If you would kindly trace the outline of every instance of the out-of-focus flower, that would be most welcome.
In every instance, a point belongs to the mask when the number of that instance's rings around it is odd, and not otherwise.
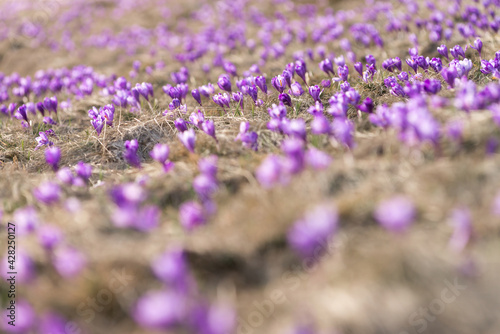
[[[449,242],[449,246],[456,251],[462,251],[466,247],[470,240],[472,236],[472,224],[471,215],[469,209],[464,207],[460,207],[453,210],[451,214],[450,223],[454,230]]]
[[[185,316],[186,308],[186,298],[177,292],[165,290],[161,290],[159,291],[151,291],[142,296],[137,302],[132,312],[132,315],[134,319],[140,326],[151,329],[164,330],[172,327],[180,323]]]
[[[83,270],[86,265],[86,260],[83,254],[79,251],[71,247],[65,246],[67,247],[59,247],[54,251],[52,260],[54,267],[61,276],[65,278],[72,278],[76,276]]]
[[[190,129],[178,134],[179,139],[182,143],[190,152],[194,153],[196,137],[195,132],[194,130],[190,128]]]
[[[316,261],[328,248],[327,244],[337,230],[338,222],[338,214],[336,208],[331,205],[320,205],[312,210],[307,212],[303,218],[297,221],[289,231],[287,235],[288,241],[291,247],[303,258],[312,258]]]
[[[200,226],[205,224],[207,221],[206,213],[204,207],[199,203],[193,201],[189,201],[182,204],[179,209],[179,216],[181,225],[187,230],[192,230]]]
[[[18,249],[15,258],[15,271],[17,272],[16,279],[17,283],[25,284],[31,282],[36,276],[36,270],[34,262],[31,258],[26,252]],[[1,270],[0,275],[5,279],[10,279],[8,272],[12,272],[10,265],[8,261],[8,254],[1,259],[0,268]]]
[[[400,233],[408,229],[415,219],[416,213],[415,207],[411,200],[403,196],[397,196],[380,203],[374,213],[374,216],[378,223],[391,232]]]
[[[139,168],[141,167],[140,156],[139,158],[138,151],[138,143],[137,139],[133,139],[129,141],[126,141],[124,145],[125,149],[123,156],[127,163],[134,167]]]
[[[48,164],[52,167],[54,171],[58,171],[58,166],[61,156],[61,152],[59,148],[55,146],[54,146],[47,148],[45,152],[45,157],[47,164]]]
[[[4,333],[29,333],[34,327],[37,321],[35,312],[31,305],[25,300],[18,297],[16,300],[15,306],[17,315],[18,315],[15,320],[15,326],[11,326],[9,323],[11,318],[9,318],[10,314],[10,309],[3,309],[0,313],[1,317],[3,320],[0,324],[0,330],[4,331]],[[43,332],[46,333],[52,333],[50,332]]]
[[[59,185],[55,183],[51,182],[44,182],[38,187],[33,190],[33,194],[37,200],[45,204],[53,204],[59,201],[61,195],[61,191]]]

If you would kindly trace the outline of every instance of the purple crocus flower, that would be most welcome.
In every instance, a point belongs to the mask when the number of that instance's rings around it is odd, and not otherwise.
[[[291,97],[286,93],[282,93],[280,94],[279,95],[279,99],[284,105],[289,106],[291,107],[292,105]]]
[[[47,164],[48,164],[52,167],[54,171],[58,171],[58,165],[60,160],[61,154],[61,152],[59,148],[55,146],[54,146],[47,148],[45,152],[45,157]]]
[[[360,76],[363,76],[363,64],[360,62],[356,62],[354,65],[354,69],[358,72]]]
[[[478,51],[479,55],[480,58],[481,56],[481,55],[483,44],[482,42],[478,37],[475,41],[473,47],[471,44],[471,48],[472,48]]]
[[[202,205],[197,202],[189,201],[182,204],[179,209],[179,217],[181,225],[187,230],[193,230],[199,226],[204,225],[207,221],[206,212]]]
[[[86,260],[83,254],[79,251],[72,247],[67,246],[65,247],[59,247],[54,251],[53,256],[52,262],[55,268],[60,275],[64,278],[71,278],[75,277],[83,270],[86,265]]]
[[[378,223],[391,232],[400,233],[405,231],[414,221],[416,214],[415,208],[411,200],[403,196],[397,196],[381,202],[373,214]]]
[[[58,184],[51,182],[44,182],[38,187],[33,190],[33,194],[37,200],[43,203],[48,205],[53,204],[59,201],[61,194],[61,190]]]
[[[191,127],[190,129],[180,133],[177,135],[179,139],[182,143],[190,152],[194,153],[195,144],[196,138],[195,132]]]
[[[39,132],[39,136],[35,138],[38,143],[38,144],[35,148],[35,150],[37,150],[42,146],[46,145],[48,146],[52,146],[53,144],[53,142],[49,140],[48,136],[47,131],[43,132]]]
[[[267,94],[268,90],[265,77],[261,76],[257,76],[255,79],[255,83],[260,89],[264,94]]]
[[[448,49],[446,45],[443,44],[441,45],[437,48],[438,53],[444,57],[446,57],[449,61]]]
[[[232,91],[231,82],[229,76],[225,74],[221,74],[223,75],[220,75],[217,82],[220,89],[224,90],[225,91],[230,92]]]
[[[0,323],[0,329],[5,333],[28,333],[32,331],[37,322],[37,318],[35,312],[30,304],[25,300],[18,297],[17,296],[15,304],[16,312],[18,316],[15,321],[15,326],[11,326],[9,323],[10,319],[10,310],[4,308],[0,313],[0,317],[5,320]],[[38,329],[40,329],[40,325],[37,324]],[[56,333],[54,332],[47,332],[42,333]],[[4,260],[7,262],[7,259]]]
[[[338,71],[339,76],[343,81],[347,81],[349,73],[349,68],[346,66],[348,65],[338,66]]]
[[[200,111],[202,110],[198,110],[190,114],[190,116],[189,119],[192,124],[197,127],[200,127],[201,123],[203,123],[205,115]]]
[[[211,120],[207,120],[202,123],[201,124],[201,130],[213,138],[217,141],[216,135],[215,132],[215,126],[213,121]]]
[[[62,231],[56,226],[50,225],[42,225],[37,232],[38,239],[40,244],[44,249],[51,250],[53,249],[62,241],[63,237]]]
[[[21,105],[14,114],[14,117],[20,120],[23,120],[27,122],[27,123],[29,122],[27,114],[27,109],[26,105]]]
[[[414,58],[409,58],[411,59],[406,59],[406,62],[409,67],[413,69],[416,74],[418,70],[418,64]]]
[[[454,47],[450,49],[450,52],[452,56],[456,59],[460,59],[459,58],[461,55],[464,59],[465,57],[465,53],[463,49],[460,45],[455,45]]]
[[[124,145],[125,149],[123,156],[127,163],[134,167],[139,168],[141,167],[140,158],[138,154],[138,143],[137,139],[133,139],[129,141],[126,141]]]
[[[75,170],[76,174],[84,180],[86,181],[89,180],[92,174],[92,168],[90,165],[85,163],[81,161],[79,161],[75,167]]]
[[[185,316],[186,308],[186,298],[177,292],[166,290],[161,290],[159,291],[152,291],[145,294],[138,300],[132,312],[134,320],[141,326],[149,329],[164,330],[179,324]]]
[[[450,224],[455,228],[449,242],[449,246],[456,251],[462,251],[466,247],[470,240],[472,236],[472,224],[471,215],[469,209],[464,207],[456,208],[452,211]]]
[[[151,262],[151,267],[153,272],[158,279],[167,284],[173,285],[180,288],[185,288],[188,278],[188,268],[183,250],[178,248],[174,248],[165,252]]]
[[[18,209],[14,212],[13,219],[16,223],[17,228],[16,233],[22,236],[27,235],[36,230],[40,222],[37,212],[33,206],[26,206]]]
[[[281,75],[278,75],[272,79],[272,84],[275,89],[280,93],[284,93],[283,92],[286,87],[286,82],[285,78]]]
[[[57,171],[57,178],[63,183],[70,185],[73,183],[73,175],[71,171],[68,167],[63,167]]]
[[[256,85],[252,85],[248,87],[248,95],[252,98],[254,102],[256,102],[258,97],[258,90]]]
[[[373,100],[369,97],[367,97],[363,102],[361,105],[358,105],[358,109],[363,112],[368,113],[373,113],[374,107]]]
[[[315,101],[319,101],[320,94],[322,93],[321,87],[320,87],[316,85],[314,86],[310,86],[309,88],[309,92],[312,97],[314,100]]]
[[[325,169],[331,164],[332,160],[332,159],[328,154],[317,149],[313,147],[307,150],[305,154],[305,160],[306,164],[310,166],[314,169],[317,170],[321,170]]]
[[[174,124],[176,128],[179,132],[183,132],[187,130],[188,129],[187,124],[182,118],[177,118],[174,122]]]
[[[150,156],[155,160],[161,163],[165,163],[169,156],[169,152],[170,152],[168,145],[159,143],[155,145],[150,153]]]
[[[302,95],[304,92],[303,88],[302,87],[299,82],[295,82],[291,84],[289,92],[292,95],[297,97]]]
[[[194,178],[193,183],[193,187],[195,191],[198,195],[201,200],[205,201],[209,200],[218,189],[218,184],[216,179],[210,175],[205,174],[201,174]]]
[[[24,284],[32,282],[36,277],[36,269],[35,264],[32,259],[25,251],[21,250],[17,250],[15,261],[15,268],[17,273],[16,278],[16,283]],[[8,279],[10,274],[6,274],[11,271],[9,267],[8,255],[4,255],[6,256],[1,259],[0,266],[1,271],[0,274],[4,279]]]
[[[330,205],[320,205],[310,211],[301,219],[297,221],[289,231],[287,235],[288,242],[293,249],[303,258],[308,258],[312,260],[317,260],[328,248],[327,244],[337,230],[338,226],[338,214],[336,208]]]
[[[340,117],[336,117],[333,121],[331,126],[331,130],[333,135],[338,142],[344,145],[350,149],[354,148],[354,140],[353,136],[354,132],[354,124],[349,119]]]
[[[173,167],[174,165],[171,161],[167,161],[169,156],[169,152],[170,152],[168,145],[159,143],[154,146],[152,151],[150,152],[150,156],[156,161],[157,161],[162,164],[163,167],[165,172],[166,172],[170,171]]]
[[[203,174],[208,175],[215,179],[216,178],[218,167],[217,169],[218,157],[215,155],[211,155],[204,158],[200,159],[198,163],[198,167],[199,171]]]
[[[200,91],[199,93],[198,89],[193,89],[191,92],[192,97],[197,101],[200,106],[202,105]]]
[[[282,159],[281,157],[274,155],[270,155],[264,159],[264,160],[259,166],[256,171],[256,177],[260,184],[265,188],[270,188],[274,186],[278,183],[285,183],[286,181],[285,176],[283,172],[283,164],[281,163]]]
[[[319,65],[320,69],[328,75],[331,74],[331,75],[335,75],[332,62],[327,58],[322,61],[321,61]]]
[[[305,75],[307,71],[307,68],[305,62],[302,60],[297,60],[295,66],[295,72],[307,85]]]

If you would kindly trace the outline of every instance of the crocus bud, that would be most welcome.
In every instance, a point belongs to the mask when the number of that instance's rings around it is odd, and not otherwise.
[[[47,148],[45,152],[45,156],[47,164],[48,164],[52,167],[54,171],[58,171],[58,165],[60,160],[61,154],[61,152],[59,148],[55,146],[50,146],[52,147]]]
[[[198,102],[200,106],[202,105],[201,100],[201,96],[199,91],[197,90],[199,89],[193,89],[191,92],[192,97]]]
[[[225,91],[230,92],[232,91],[231,82],[229,76],[228,76],[224,74],[220,76],[219,75],[218,82],[217,81],[219,88]]]

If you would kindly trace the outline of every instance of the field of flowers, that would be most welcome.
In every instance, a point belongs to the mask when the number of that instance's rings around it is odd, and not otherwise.
[[[334,0],[327,1],[257,0],[181,1],[149,0],[2,0],[0,6],[0,333],[50,334],[159,333],[241,334],[264,333],[316,334],[499,333],[500,318],[500,1]]]

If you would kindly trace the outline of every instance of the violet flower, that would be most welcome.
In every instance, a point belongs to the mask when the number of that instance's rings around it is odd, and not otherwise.
[[[151,262],[151,268],[156,277],[166,284],[173,285],[182,289],[187,287],[186,285],[188,278],[188,266],[186,262],[184,251],[182,249],[174,248],[165,252]]]
[[[200,106],[202,106],[200,91],[199,93],[198,89],[193,89],[191,92],[192,97],[197,101]]]
[[[67,246],[65,247],[59,247],[54,251],[53,256],[52,262],[55,268],[60,275],[64,278],[72,278],[77,276],[85,267],[87,262],[83,254],[72,247]]]
[[[75,171],[77,175],[85,181],[88,181],[90,178],[92,174],[92,167],[88,164],[84,163],[83,161],[79,161],[75,167]]]
[[[225,91],[230,92],[232,91],[231,82],[229,76],[225,74],[221,74],[223,75],[220,75],[217,82],[220,89],[224,90]]]
[[[133,139],[129,141],[126,141],[124,145],[125,149],[124,153],[123,151],[123,156],[127,163],[134,167],[139,168],[141,167],[140,156],[139,158],[138,151],[138,143],[137,139]]]
[[[53,146],[46,149],[45,154],[46,163],[50,165],[54,171],[58,171],[58,166],[61,156],[61,152],[59,148],[55,146]]]
[[[208,135],[215,139],[216,143],[217,141],[217,140],[215,132],[215,126],[213,121],[211,120],[207,120],[202,123],[201,124],[201,130],[204,132]]]
[[[182,144],[191,152],[194,153],[196,137],[195,131],[191,128],[177,135]]]
[[[466,247],[470,240],[472,236],[472,223],[470,211],[464,207],[456,208],[452,211],[450,224],[451,224],[454,230],[449,242],[449,247],[456,251],[462,251]]]
[[[304,92],[303,88],[302,87],[299,82],[295,82],[291,84],[289,92],[292,95],[298,97],[296,96],[301,96]]]
[[[166,172],[170,171],[173,167],[173,163],[171,161],[167,161],[169,156],[170,151],[168,145],[159,143],[155,145],[150,153],[150,155],[154,160],[159,162],[163,167],[164,171]]]
[[[406,231],[413,222],[416,215],[416,210],[411,200],[403,196],[397,196],[380,203],[374,213],[374,216],[378,223],[388,230],[395,233],[400,233]]]
[[[202,225],[206,224],[207,220],[206,213],[204,207],[200,204],[193,201],[189,201],[182,204],[179,209],[179,219],[181,224],[186,230],[190,231]]]
[[[304,259],[308,258],[312,260],[317,260],[328,248],[327,244],[336,232],[338,227],[338,214],[336,208],[330,205],[321,205],[307,212],[303,218],[297,221],[289,231],[287,235],[288,242],[293,249]]]
[[[44,182],[38,187],[33,190],[33,194],[37,200],[45,204],[50,205],[55,203],[59,201],[61,194],[61,190],[58,184],[51,182]]]
[[[446,45],[443,44],[441,45],[437,48],[438,53],[444,57],[446,57],[449,61],[448,49]]]
[[[150,329],[163,330],[171,328],[181,322],[185,315],[186,309],[186,301],[182,295],[177,292],[165,290],[148,292],[139,299],[133,309],[132,314],[135,321],[142,327]]]
[[[309,92],[312,97],[314,100],[315,101],[319,101],[320,94],[323,92],[319,86],[315,85],[316,86],[310,86],[309,88]]]
[[[257,76],[255,79],[255,83],[264,94],[267,94],[268,90],[265,77],[261,76]]]

